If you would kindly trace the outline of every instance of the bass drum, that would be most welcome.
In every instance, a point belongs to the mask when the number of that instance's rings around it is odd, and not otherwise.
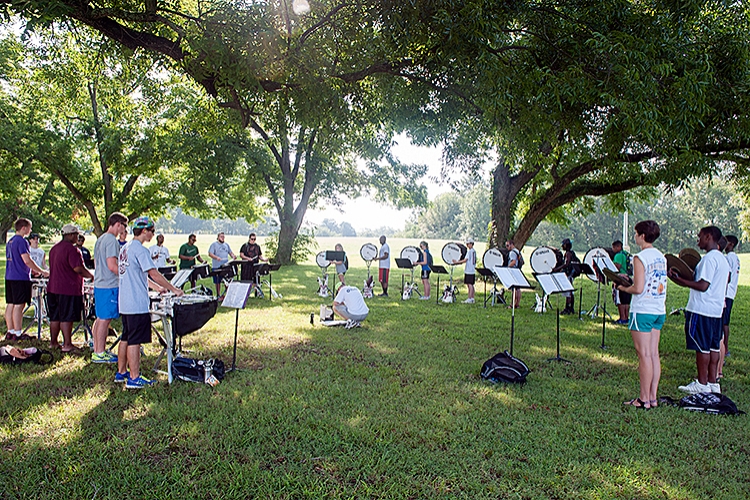
[[[409,259],[412,265],[421,260],[422,255],[421,251],[417,248],[413,246],[407,246],[402,249],[400,254],[400,258],[405,259]]]
[[[320,251],[316,256],[316,262],[319,267],[323,269],[329,267],[330,263],[330,261],[326,260],[325,255],[326,257],[326,252],[324,251]]]
[[[378,253],[378,249],[373,243],[367,243],[362,246],[360,250],[360,254],[363,259],[368,262],[373,260],[377,257]]]
[[[494,272],[494,268],[498,266],[502,267],[505,266],[505,256],[500,249],[496,248],[491,248],[486,250],[482,258],[483,267]]]
[[[583,263],[589,265],[594,271],[595,274],[585,274],[589,279],[595,282],[603,281],[604,279],[603,275],[595,269],[595,260],[605,256],[611,258],[611,249],[607,249],[602,247],[596,247],[589,250],[584,256]]]
[[[548,274],[553,272],[553,269],[563,264],[563,253],[557,248],[546,246],[540,246],[533,251],[530,258],[530,265],[535,274]]]
[[[450,242],[445,245],[442,250],[441,255],[444,262],[449,265],[456,265],[452,262],[455,260],[461,260],[465,258],[467,251],[467,247],[460,243],[454,242]]]

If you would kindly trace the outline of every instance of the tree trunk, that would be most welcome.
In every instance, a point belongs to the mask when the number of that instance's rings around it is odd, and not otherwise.
[[[512,185],[509,168],[504,161],[500,161],[493,171],[492,186],[491,211],[490,238],[489,247],[504,248],[505,241],[509,238],[515,196],[512,192]]]

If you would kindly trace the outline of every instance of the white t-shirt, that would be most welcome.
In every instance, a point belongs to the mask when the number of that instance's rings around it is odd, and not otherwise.
[[[717,249],[708,252],[700,261],[696,267],[695,274],[695,281],[703,280],[709,283],[708,289],[703,292],[691,289],[686,310],[693,313],[708,317],[718,318],[722,317],[729,274],[729,265],[726,259]]]
[[[342,286],[339,291],[334,300],[336,302],[344,304],[349,312],[353,315],[357,316],[362,315],[368,315],[369,310],[360,291],[356,288],[351,286]]]
[[[150,247],[149,251],[156,267],[158,268],[167,267],[167,261],[170,257],[169,250],[164,246],[159,246],[158,244]]]
[[[29,255],[33,262],[37,263],[37,266],[43,269],[43,264],[45,253],[43,249],[39,248],[29,247]]]
[[[634,313],[659,315],[666,314],[665,304],[667,288],[667,266],[665,256],[658,250],[652,247],[644,250],[634,256],[644,265],[645,276],[644,287],[642,293],[632,295],[630,307],[630,311]]]
[[[148,291],[148,270],[156,268],[149,252],[138,239],[133,239],[122,247],[119,256],[119,314],[140,314],[149,312],[150,302]]]
[[[476,264],[476,250],[473,248],[467,250],[465,269],[464,274],[475,274]]]
[[[726,297],[734,300],[736,296],[737,292],[740,269],[740,262],[736,253],[733,251],[726,254],[726,259],[729,265],[731,275],[730,277],[730,281],[727,288]]]
[[[388,258],[379,261],[379,268],[386,269],[390,269],[390,249],[388,244],[384,243],[381,247],[379,251],[379,257],[382,258],[387,252]]]

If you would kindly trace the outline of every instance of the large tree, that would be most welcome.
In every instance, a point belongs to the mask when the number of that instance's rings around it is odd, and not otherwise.
[[[157,1],[127,1],[95,2],[68,0],[46,2],[5,0],[10,10],[24,16],[32,24],[72,18],[132,50],[144,49],[168,61],[199,83],[223,107],[234,110],[245,128],[252,132],[245,157],[261,176],[280,223],[278,258],[283,262],[290,260],[292,245],[308,207],[317,203],[338,203],[342,193],[355,196],[372,187],[384,198],[402,207],[425,203],[427,193],[416,181],[426,169],[404,165],[390,154],[391,134],[385,124],[390,107],[389,98],[377,83],[377,75],[394,74],[404,62],[389,53],[389,46],[375,42],[382,27],[378,9],[366,2],[342,3],[316,2],[307,16],[300,15],[287,0],[248,3],[217,1],[175,4]],[[295,6],[307,3],[296,1]]]

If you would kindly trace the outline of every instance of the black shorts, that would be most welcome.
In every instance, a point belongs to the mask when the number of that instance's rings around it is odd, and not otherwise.
[[[24,304],[28,304],[31,302],[32,290],[32,282],[29,280],[5,280],[5,298],[6,304],[19,305]]]
[[[428,279],[430,278],[431,270],[428,269],[426,270],[423,269],[421,272],[421,279]]]
[[[121,314],[122,325],[123,327],[121,340],[129,345],[135,345],[151,343],[151,313],[141,313],[139,314]]]
[[[725,307],[723,313],[723,325],[727,327],[730,323],[731,315],[733,304],[734,299],[729,298],[725,298]]]
[[[472,285],[475,284],[475,274],[465,274],[464,277],[464,284],[468,285]]]
[[[47,299],[48,313],[50,321],[57,322],[64,322],[64,323],[81,321],[83,308],[83,297],[51,293],[47,293]]]

